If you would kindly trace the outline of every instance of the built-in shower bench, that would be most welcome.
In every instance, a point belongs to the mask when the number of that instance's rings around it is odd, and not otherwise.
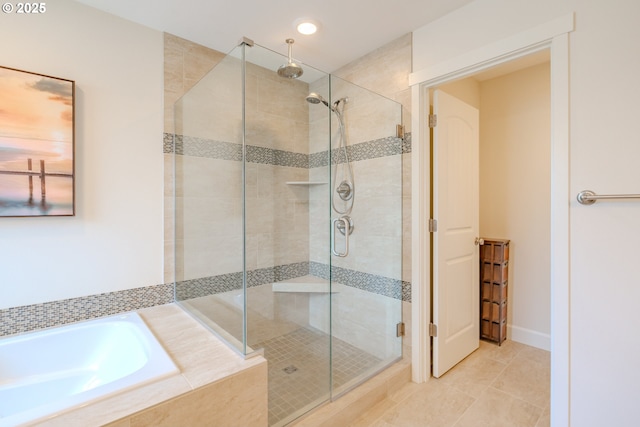
[[[287,292],[310,293],[328,293],[330,288],[328,280],[309,275],[278,282],[272,283],[272,292]],[[332,293],[336,293],[335,289]]]

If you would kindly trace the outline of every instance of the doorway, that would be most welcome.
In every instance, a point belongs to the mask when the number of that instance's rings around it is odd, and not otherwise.
[[[413,109],[413,131],[418,133],[417,143],[412,146],[412,226],[415,237],[412,241],[412,263],[415,267],[412,278],[412,301],[414,305],[412,312],[413,335],[412,359],[413,365],[412,378],[415,383],[429,380],[430,352],[429,320],[430,316],[430,295],[425,284],[429,283],[430,265],[422,260],[430,259],[429,234],[430,184],[429,169],[430,155],[425,141],[429,134],[428,124],[422,119],[429,107],[428,96],[429,89],[449,81],[456,80],[544,49],[549,49],[551,58],[551,239],[551,388],[551,420],[553,424],[567,425],[569,421],[569,380],[570,376],[569,335],[570,306],[569,301],[569,71],[569,33],[574,30],[573,15],[568,16],[490,44],[410,74],[409,82],[412,87]]]
[[[450,255],[451,249],[444,249],[451,236],[459,240],[463,229],[450,223],[459,211],[473,216],[479,225],[476,229],[477,236],[488,240],[511,239],[508,273],[507,332],[509,339],[545,350],[550,350],[550,143],[550,97],[549,52],[542,51],[466,78],[438,86],[434,92],[434,98],[452,96],[459,104],[442,103],[434,133],[432,189],[434,208],[433,216],[438,222],[438,230],[433,235],[433,321],[439,333],[433,339],[433,375],[439,377],[478,347],[477,282],[478,247],[474,248],[473,236],[464,239],[462,253],[470,253],[475,262],[468,274],[453,274],[466,264],[457,256],[448,269],[443,250]],[[451,150],[455,140],[442,140],[456,125],[449,117],[463,118],[467,107],[479,113],[479,150],[472,160],[477,166],[464,166],[453,178],[451,169],[460,161],[469,160],[470,152],[456,161],[450,159],[442,166],[443,151]],[[467,330],[476,332],[462,343],[462,323],[469,324]],[[451,214],[443,215],[447,200],[456,202]],[[450,283],[449,274],[472,283]],[[480,193],[471,207],[467,196]],[[474,169],[474,179],[463,179]],[[457,303],[446,296],[453,292],[456,296]],[[445,183],[453,179],[460,182],[456,185]],[[469,309],[465,303],[466,299],[472,302]],[[461,193],[458,198],[452,191]],[[456,319],[450,317],[457,312]]]

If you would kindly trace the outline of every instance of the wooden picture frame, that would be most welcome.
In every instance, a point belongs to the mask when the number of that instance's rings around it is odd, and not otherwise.
[[[0,66],[0,217],[65,216],[75,216],[75,162],[74,157],[75,121],[74,107],[75,81]]]

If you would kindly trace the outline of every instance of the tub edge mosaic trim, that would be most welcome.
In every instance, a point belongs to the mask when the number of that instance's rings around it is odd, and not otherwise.
[[[140,309],[174,302],[173,284],[169,283],[87,296],[4,309],[0,309],[0,336],[13,335],[90,319],[132,311]]]

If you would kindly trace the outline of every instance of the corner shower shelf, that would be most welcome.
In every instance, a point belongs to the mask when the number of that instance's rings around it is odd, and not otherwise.
[[[288,185],[320,185],[327,184],[327,182],[311,181],[286,181],[288,182],[284,182]]]

